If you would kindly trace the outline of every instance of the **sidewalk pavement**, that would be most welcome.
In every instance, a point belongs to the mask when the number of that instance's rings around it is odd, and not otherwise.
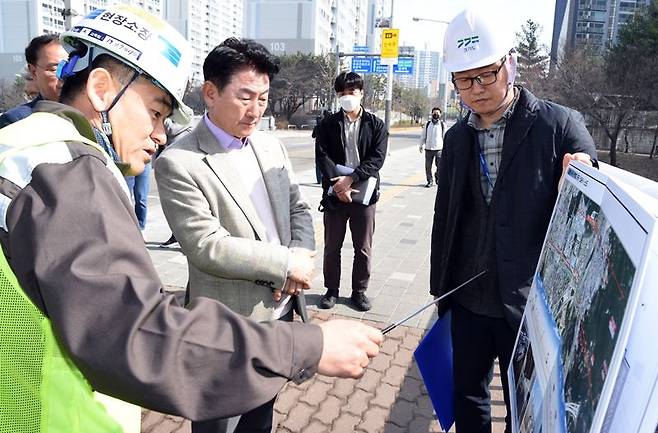
[[[376,227],[373,245],[373,267],[368,294],[373,308],[368,312],[358,312],[349,305],[351,266],[353,256],[351,240],[347,234],[342,253],[341,298],[332,311],[320,310],[315,306],[324,292],[322,274],[322,214],[316,210],[322,193],[320,186],[315,184],[315,170],[297,172],[302,191],[312,208],[318,248],[316,260],[317,275],[306,295],[312,321],[319,322],[335,317],[358,319],[381,328],[404,317],[433,299],[428,293],[430,239],[436,187],[425,188],[424,161],[415,145],[391,151],[381,172],[382,183],[381,198],[377,205]],[[433,324],[436,309],[432,307],[387,335],[380,354],[374,360],[360,380],[338,379],[316,376],[300,385],[290,383],[281,391],[275,406],[274,433],[351,433],[442,432],[434,417],[432,407],[413,357],[413,352],[424,333]],[[149,210],[146,235],[148,248],[164,284],[170,290],[183,290],[187,280],[186,260],[179,248],[162,248],[158,245],[170,235],[156,192],[149,196]],[[150,433],[190,432],[189,421],[144,410],[141,431]],[[499,374],[496,370],[492,392],[493,432],[504,432],[505,409]]]

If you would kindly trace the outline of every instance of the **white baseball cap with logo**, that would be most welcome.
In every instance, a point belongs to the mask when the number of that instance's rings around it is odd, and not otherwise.
[[[444,60],[446,69],[451,73],[464,71],[478,68],[492,64],[502,59],[514,48],[514,36],[511,26],[500,12],[488,7],[481,7],[477,9],[471,8],[466,9],[453,18],[446,30],[443,49]]]
[[[192,112],[183,102],[183,96],[186,89],[191,65],[191,48],[182,35],[166,22],[139,8],[122,4],[94,10],[77,23],[74,27],[62,33],[61,38],[63,46],[70,54],[69,60],[61,64],[57,74],[63,79],[88,67],[98,55],[107,54],[130,66],[140,74],[145,75],[157,85],[170,94],[174,100],[172,120],[181,124],[188,124]]]

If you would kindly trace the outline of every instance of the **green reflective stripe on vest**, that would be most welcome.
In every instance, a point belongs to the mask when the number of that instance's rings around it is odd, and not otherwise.
[[[69,433],[122,432],[121,428],[107,413],[102,405],[94,400],[91,388],[78,369],[61,350],[54,336],[50,322],[32,303],[23,292],[7,262],[4,254],[0,254],[0,432],[28,432]]]

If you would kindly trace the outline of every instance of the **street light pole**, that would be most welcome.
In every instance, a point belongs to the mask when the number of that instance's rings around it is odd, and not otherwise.
[[[448,24],[451,22],[444,20],[439,20],[427,18],[413,17],[412,16],[412,20],[416,22],[421,21],[426,21],[440,23],[444,24]]]
[[[65,26],[65,30],[69,30],[72,26],[72,16],[73,14],[72,9],[71,0],[64,0],[64,8],[62,11],[62,15],[64,19]]]
[[[336,38],[337,42],[336,43],[336,70],[335,77],[339,77],[338,76],[341,72],[341,64],[339,46],[338,39]],[[338,106],[338,97],[334,90],[332,85],[332,92],[333,96],[332,101],[332,111],[338,111],[339,107]]]
[[[440,77],[440,82],[441,96],[440,94],[442,109],[443,116],[446,116],[447,109],[448,93],[448,79],[447,72],[445,68],[445,59],[443,55],[441,55],[441,61],[439,71]]]
[[[441,102],[442,108],[442,112],[445,117],[447,109],[448,93],[448,76],[447,72],[445,68],[445,59],[442,52],[441,54],[441,61],[439,67],[439,84],[440,90],[439,94]],[[450,21],[431,19],[427,18],[413,17],[412,20],[416,22],[421,21],[425,21],[439,23],[448,25]]]
[[[385,104],[385,125],[387,133],[390,129],[391,117],[392,102],[393,80],[393,65],[389,63],[387,74],[387,88]],[[394,6],[395,0],[391,0],[391,8],[389,28],[394,28],[393,24]]]
[[[64,20],[64,26],[65,30],[69,30],[73,25],[73,20],[81,14],[77,11],[84,11],[84,6],[81,0],[64,0],[64,7],[61,11],[62,16]]]
[[[336,5],[335,22],[335,34],[334,34],[336,42],[336,73],[335,75],[337,78],[341,71],[340,48],[338,35],[339,33],[338,29],[339,19],[339,10],[338,5]],[[333,96],[332,100],[333,110],[331,111],[338,111],[339,108],[338,97],[334,90],[332,91]],[[339,0],[333,0],[337,2]],[[331,89],[333,90],[333,85]]]

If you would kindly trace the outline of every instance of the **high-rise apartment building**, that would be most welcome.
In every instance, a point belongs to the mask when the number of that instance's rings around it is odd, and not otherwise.
[[[379,52],[381,45],[381,30],[379,27],[381,20],[384,19],[384,0],[368,0],[367,19],[366,42],[370,52]]]
[[[202,68],[203,62],[208,52],[225,39],[232,36],[241,37],[243,33],[243,16],[244,4],[243,0],[70,0],[71,10],[79,16],[83,16],[95,9],[119,2],[134,5],[166,20],[185,36],[193,48],[192,69],[192,79],[199,81],[203,79]],[[23,67],[22,53],[31,38],[41,34],[62,32],[66,26],[62,11],[65,7],[65,0],[0,0],[0,53],[12,53],[2,58],[16,60],[16,65],[6,65],[7,61],[2,61],[0,77],[10,78]]]
[[[0,53],[22,53],[25,47],[32,38],[39,35],[49,33],[58,33],[64,30],[64,19],[62,12],[64,5],[64,0],[2,0],[0,4]]]
[[[554,65],[563,51],[576,46],[587,44],[596,48],[604,49],[616,43],[619,30],[633,15],[642,6],[648,5],[651,0],[556,0],[553,35],[551,50],[551,64]]]
[[[337,43],[341,51],[351,51],[354,45],[365,45],[368,26],[368,0],[245,0],[245,36],[263,43],[271,52],[278,55],[299,52],[318,54],[335,51]]]
[[[413,50],[414,60],[413,74],[407,75],[396,75],[396,81],[401,85],[408,88],[426,89],[428,97],[436,97],[439,91],[441,67],[441,53],[436,51],[422,50]]]
[[[11,78],[24,67],[24,49],[32,38],[39,35],[49,33],[61,33],[65,28],[65,19],[62,12],[69,4],[72,11],[80,18],[95,9],[119,2],[138,6],[162,18],[163,0],[71,0],[67,3],[63,0],[0,0],[0,54],[5,54],[0,61],[0,78]],[[74,23],[76,17],[72,17]]]
[[[441,62],[441,53],[436,51],[417,50],[415,51],[414,66],[414,75],[413,73],[416,88],[427,88],[429,93],[432,82],[439,81]],[[436,96],[434,95],[428,95],[429,96]]]
[[[187,38],[193,48],[192,69],[192,79],[198,82],[203,81],[203,62],[209,51],[229,37],[243,37],[243,19],[244,5],[243,0],[165,0],[164,13],[164,18],[182,34]]]
[[[82,13],[83,16],[92,10],[105,7],[112,4],[121,3],[128,4],[139,7],[156,16],[163,17],[163,4],[166,0],[70,0],[75,10],[75,2],[84,4],[84,9]]]
[[[61,33],[65,28],[65,21],[62,11],[66,8],[64,0],[1,0],[0,5],[0,52],[6,53],[11,52],[22,52],[29,41],[36,36],[48,33]],[[110,4],[119,3],[131,4],[142,8],[157,16],[162,17],[162,6],[163,0],[70,0],[71,10],[80,17],[95,9],[104,7]]]

